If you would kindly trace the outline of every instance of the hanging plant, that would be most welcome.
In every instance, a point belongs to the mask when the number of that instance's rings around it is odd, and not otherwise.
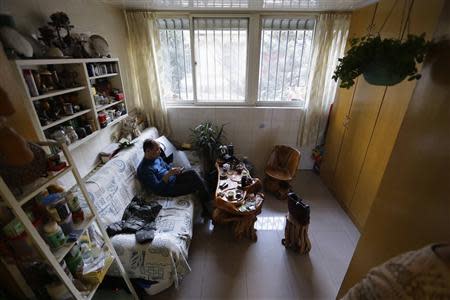
[[[425,33],[419,36],[415,35],[408,35],[406,40],[385,38],[387,39],[383,39],[379,36],[368,36],[361,38],[353,38],[350,43],[351,47],[343,58],[338,59],[339,63],[332,78],[336,81],[341,80],[340,87],[345,88],[350,88],[354,83],[355,78],[362,74],[367,82],[376,85],[390,86],[398,83],[408,77],[408,80],[419,79],[421,75],[418,72],[416,65],[422,62],[431,44],[431,42],[425,40]]]

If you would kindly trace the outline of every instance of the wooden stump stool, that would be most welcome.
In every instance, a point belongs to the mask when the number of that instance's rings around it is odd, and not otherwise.
[[[213,225],[220,224],[231,223],[233,227],[234,237],[237,239],[248,238],[254,241],[257,241],[256,229],[254,228],[254,224],[257,219],[256,213],[254,214],[250,214],[243,216],[236,215],[225,211],[220,209],[214,209],[212,218],[213,220]]]
[[[297,222],[289,213],[286,217],[285,237],[286,238],[282,239],[282,243],[286,248],[291,249],[300,253],[301,254],[307,254],[311,249],[311,244],[308,235],[308,224],[304,225]]]
[[[289,183],[285,181],[278,180],[269,176],[265,176],[264,181],[264,190],[269,192],[273,194],[277,199],[284,200],[287,198],[288,193],[291,189],[291,187]]]

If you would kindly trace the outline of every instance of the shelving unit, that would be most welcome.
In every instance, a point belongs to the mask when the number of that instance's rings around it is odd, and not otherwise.
[[[124,92],[119,60],[116,58],[91,58],[87,59],[48,59],[16,60],[15,65],[21,79],[24,88],[28,97],[26,108],[30,117],[38,139],[45,140],[52,138],[52,133],[61,127],[66,126],[82,126],[78,124],[91,125],[92,133],[68,145],[68,149],[72,151],[84,143],[90,140],[103,129],[98,120],[98,114],[110,109],[116,110],[120,110],[119,104],[123,102],[125,114],[118,116],[111,120],[105,128],[116,124],[125,118],[128,114],[128,109],[126,100],[126,96]],[[77,86],[69,88],[50,91],[36,95],[36,90],[32,93],[23,70],[30,70],[38,71],[43,69],[61,71],[65,71],[76,73],[75,79]],[[50,104],[50,100],[59,97],[71,97],[76,94],[76,104],[81,105],[81,110],[71,114],[64,115],[60,114],[58,119],[54,120],[49,124],[41,124],[37,110],[37,108],[43,100]],[[117,89],[125,95],[124,99],[114,101],[110,103],[101,105],[96,105],[92,89],[98,80],[107,80],[111,83],[112,87]],[[103,74],[90,76],[88,68],[91,64],[99,65],[103,64],[113,66],[113,71]]]
[[[106,74],[102,75],[94,76],[89,77],[89,79],[96,79],[110,77],[118,75],[118,73],[109,73],[111,74]]]
[[[55,126],[73,119],[79,116],[81,116],[91,111],[91,109],[86,109],[72,115],[67,116],[60,119],[56,121],[42,127],[43,131],[44,130],[51,128]]]
[[[96,108],[97,113],[98,112],[106,109],[119,103],[123,101],[124,100],[118,100],[120,101],[116,101],[109,104],[103,105],[99,107]]]
[[[52,252],[33,224],[24,210],[23,205],[37,195],[58,178],[68,172],[71,171],[76,180],[78,185],[92,214],[86,218],[84,222],[78,225],[76,229],[81,230],[80,235],[96,222],[100,231],[104,244],[103,251],[107,257],[101,274],[104,275],[115,260],[122,276],[135,299],[139,299],[120,261],[99,217],[96,209],[89,195],[82,179],[75,165],[68,148],[65,144],[61,144],[51,141],[39,143],[43,146],[54,147],[60,147],[67,161],[68,165],[65,169],[52,176],[46,180],[37,182],[29,187],[33,189],[28,191],[21,197],[16,198],[0,176],[0,196],[23,225],[27,234],[32,240],[42,255],[68,289],[75,299],[92,299],[100,284],[96,284],[87,296],[83,296],[61,266],[60,263],[74,245],[76,241],[70,243],[66,243],[63,247],[54,252]]]
[[[32,97],[31,98],[32,101],[36,101],[38,100],[56,96],[70,93],[79,91],[85,89],[85,86],[81,86],[79,87],[72,88],[61,90],[56,90],[51,92],[45,93],[43,95]]]

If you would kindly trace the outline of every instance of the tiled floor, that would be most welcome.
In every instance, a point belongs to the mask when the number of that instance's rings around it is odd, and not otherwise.
[[[280,244],[284,234],[284,217],[287,210],[286,203],[267,195],[262,214],[258,218],[258,239],[256,243],[244,240],[236,241],[228,227],[213,228],[211,224],[197,224],[194,228],[194,237],[190,248],[189,261],[193,271],[186,276],[179,289],[171,288],[157,295],[145,297],[148,299],[306,299],[331,299],[335,298],[359,237],[359,233],[336,201],[322,183],[317,175],[310,171],[301,171],[293,183],[294,189],[311,206],[311,222],[309,231],[312,247],[310,254],[302,256],[287,250]]]

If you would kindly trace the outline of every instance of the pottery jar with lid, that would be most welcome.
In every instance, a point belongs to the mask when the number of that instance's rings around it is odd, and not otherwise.
[[[51,138],[58,142],[58,143],[62,144],[64,143],[68,145],[70,144],[70,139],[66,134],[65,132],[62,128],[57,130],[51,134]]]
[[[65,244],[66,240],[66,238],[61,228],[55,221],[52,221],[44,225],[44,231],[47,242],[52,250],[56,250],[58,249]]]

